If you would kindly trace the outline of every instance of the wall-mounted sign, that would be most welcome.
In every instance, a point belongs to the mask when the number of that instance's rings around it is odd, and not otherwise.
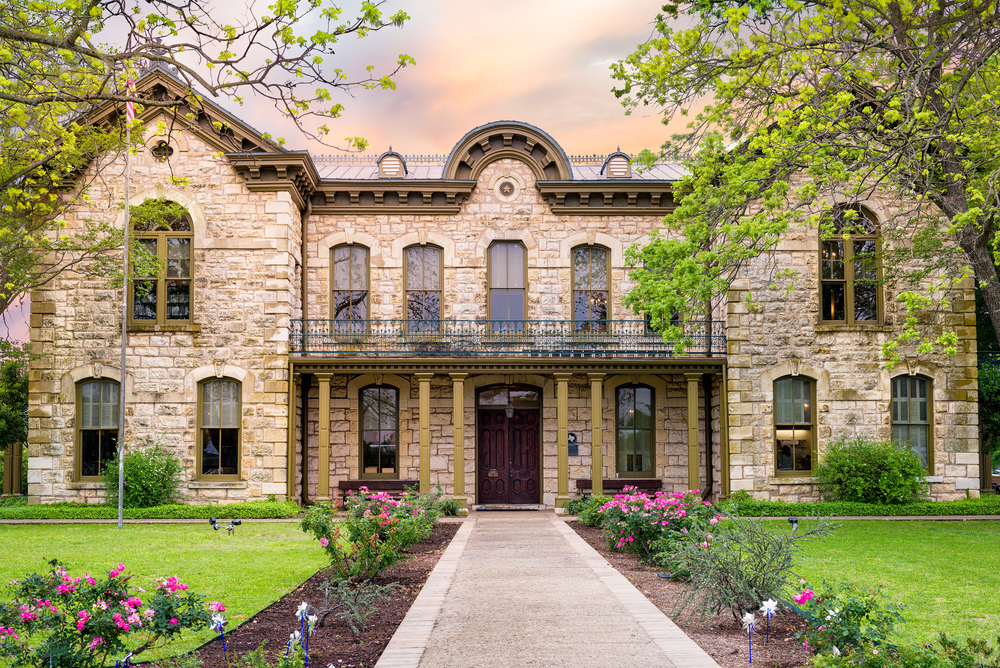
[[[568,442],[568,456],[579,456],[579,446],[577,442],[577,437],[575,433],[568,433],[567,444]]]

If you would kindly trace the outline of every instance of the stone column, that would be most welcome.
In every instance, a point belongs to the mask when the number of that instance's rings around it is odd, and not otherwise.
[[[720,414],[720,460],[721,480],[720,499],[727,499],[730,494],[730,448],[728,414],[728,378],[727,369],[724,365],[721,370],[720,395],[720,402],[719,406]]]
[[[316,374],[319,384],[318,449],[318,476],[317,501],[330,501],[330,414],[331,382],[332,374]]]
[[[557,386],[557,442],[558,454],[557,459],[558,481],[557,496],[555,502],[557,509],[564,506],[572,499],[569,495],[568,464],[568,381],[571,377],[572,373],[553,373]]]
[[[453,478],[454,484],[453,499],[454,497],[462,508],[466,507],[467,503],[464,474],[465,458],[464,405],[464,382],[468,375],[467,373],[450,373],[453,383],[453,400],[454,474]]]
[[[592,434],[591,440],[592,472],[592,495],[603,495],[603,380],[606,374],[602,373],[589,373],[588,377],[591,383],[591,412]]]
[[[702,375],[697,373],[686,373],[687,387],[688,461],[688,489],[700,489],[699,451],[698,436],[699,429],[698,412],[698,388]]]
[[[420,491],[426,494],[430,489],[430,382],[434,375],[433,373],[415,373],[419,383],[419,479]]]

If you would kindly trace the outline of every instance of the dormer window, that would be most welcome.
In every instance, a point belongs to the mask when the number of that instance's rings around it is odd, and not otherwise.
[[[630,178],[632,174],[630,159],[627,154],[618,151],[609,155],[600,172],[608,178]]]
[[[400,154],[393,152],[391,146],[389,151],[381,155],[378,160],[378,174],[379,178],[401,178],[408,173],[405,162]]]

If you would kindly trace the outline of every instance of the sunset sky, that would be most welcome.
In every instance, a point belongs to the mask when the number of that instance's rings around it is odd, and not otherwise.
[[[412,18],[402,29],[388,28],[363,40],[348,37],[328,64],[352,72],[371,64],[380,73],[404,52],[417,61],[396,76],[397,91],[358,91],[354,98],[342,95],[343,117],[332,123],[332,137],[364,136],[370,143],[369,152],[377,155],[390,147],[401,153],[447,153],[469,129],[498,119],[529,122],[550,134],[568,154],[607,153],[619,147],[628,154],[659,146],[678,126],[664,127],[656,109],[641,109],[629,117],[611,91],[614,84],[608,68],[648,38],[661,2],[646,0],[521,0],[486,2],[479,0],[422,0],[390,2],[385,7],[390,13],[402,7]],[[243,108],[225,105],[257,129],[285,138],[289,148],[324,154],[332,149],[305,140],[292,123],[264,105],[249,100]],[[26,313],[8,312],[0,327],[0,337],[9,329],[11,337],[27,340]],[[346,14],[355,3],[342,3]]]

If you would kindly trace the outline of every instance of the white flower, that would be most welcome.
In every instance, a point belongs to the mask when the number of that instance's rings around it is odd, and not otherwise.
[[[307,617],[308,614],[309,604],[303,601],[298,607],[295,615],[304,621]]]
[[[212,616],[212,622],[213,628],[215,628],[221,632],[224,628],[226,621],[224,617],[221,614],[217,613]]]
[[[756,620],[753,612],[748,612],[742,616],[743,629],[752,628]]]
[[[760,611],[768,618],[776,612],[778,605],[777,601],[769,599],[761,604]]]

